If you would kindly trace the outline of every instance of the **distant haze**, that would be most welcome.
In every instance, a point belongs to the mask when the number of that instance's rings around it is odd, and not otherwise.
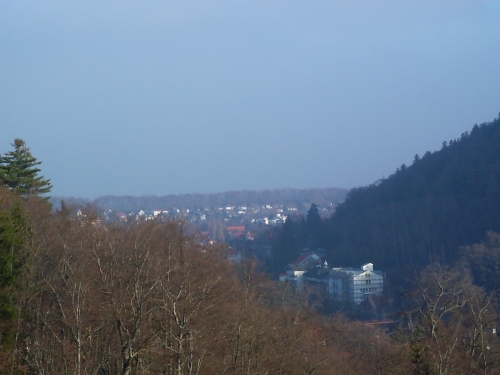
[[[328,187],[350,187],[368,184],[395,171],[402,163],[410,164],[415,154],[439,149],[443,141],[457,138],[476,123],[494,120],[500,110],[500,1],[362,1],[227,0],[203,1],[18,1],[0,0],[0,153],[10,150],[14,138],[23,138],[42,164],[43,175],[53,181],[53,194],[91,198],[107,194],[120,195],[203,193],[250,189]]]

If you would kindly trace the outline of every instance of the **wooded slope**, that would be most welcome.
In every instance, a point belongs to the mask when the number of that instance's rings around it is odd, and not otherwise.
[[[378,268],[399,276],[408,275],[432,262],[451,263],[457,258],[460,246],[472,244],[480,241],[488,231],[500,231],[500,118],[492,122],[474,126],[471,132],[464,132],[459,139],[443,143],[442,149],[433,153],[427,152],[421,159],[416,155],[412,166],[402,165],[393,175],[372,185],[351,190],[343,203],[339,205],[336,212],[324,225],[324,240],[332,262],[341,265],[355,265],[369,261],[375,263]]]

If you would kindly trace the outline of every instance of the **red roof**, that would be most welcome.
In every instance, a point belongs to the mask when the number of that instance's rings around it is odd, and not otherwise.
[[[301,263],[311,255],[308,254],[303,254],[301,255],[297,258],[296,258],[294,263],[299,264]]]
[[[228,226],[227,229],[229,231],[245,231],[245,226]]]

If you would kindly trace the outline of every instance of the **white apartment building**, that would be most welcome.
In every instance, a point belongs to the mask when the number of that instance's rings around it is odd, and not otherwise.
[[[373,263],[368,263],[363,265],[359,268],[346,267],[330,268],[324,258],[324,252],[309,251],[305,252],[296,259],[294,263],[290,264],[285,268],[286,272],[280,276],[280,280],[296,283],[297,291],[301,291],[306,288],[308,283],[316,284],[321,283],[325,284],[326,291],[333,300],[342,301],[348,301],[358,305],[367,300],[372,303],[370,296],[379,296],[383,294],[384,282],[385,276],[383,272],[373,269]]]
[[[373,295],[382,295],[384,284],[384,275],[382,271],[373,270],[373,263],[368,263],[358,268],[332,268],[329,273],[327,286],[327,290],[333,299],[341,301],[349,301],[353,303],[359,304]]]

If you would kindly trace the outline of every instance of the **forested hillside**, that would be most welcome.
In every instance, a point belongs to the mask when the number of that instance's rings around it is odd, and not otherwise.
[[[491,239],[496,236],[487,232],[500,232],[500,119],[492,122],[474,126],[471,132],[464,132],[460,138],[443,143],[442,149],[432,153],[427,151],[421,158],[416,154],[411,166],[402,165],[394,174],[371,185],[352,189],[330,218],[321,221],[314,204],[304,219],[290,218],[282,227],[272,229],[269,236],[272,240],[274,252],[274,262],[267,267],[277,274],[305,248],[326,248],[328,261],[335,266],[357,266],[370,261],[386,272],[390,280],[400,283],[415,277],[417,271],[432,263],[451,264],[460,259],[466,260],[470,265],[476,279],[491,291],[494,280],[484,279],[485,265],[481,266],[480,256],[490,257],[500,247]]]
[[[441,150],[433,153],[427,152],[421,159],[417,154],[411,166],[402,165],[393,175],[369,186],[353,189],[331,218],[323,223],[324,245],[335,264],[356,265],[366,261],[372,262],[392,275],[409,276],[431,262],[449,264],[457,259],[460,246],[476,243],[485,237],[487,231],[500,231],[500,118],[492,122],[474,126],[471,132],[464,132],[459,139],[444,142]]]

